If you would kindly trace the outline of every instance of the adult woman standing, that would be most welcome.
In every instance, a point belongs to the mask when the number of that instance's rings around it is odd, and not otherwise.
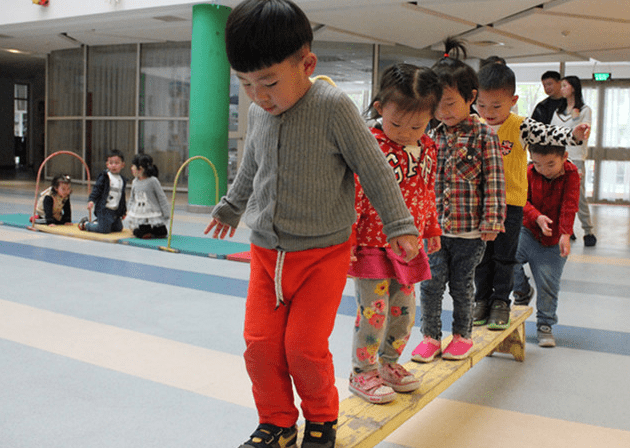
[[[551,122],[552,125],[564,126],[572,128],[581,123],[586,123],[591,124],[591,120],[592,112],[590,107],[584,104],[581,83],[578,77],[574,76],[567,76],[561,79],[561,88],[560,92],[564,100],[555,112]],[[590,210],[585,195],[585,160],[587,156],[588,144],[586,139],[580,146],[566,146],[570,160],[579,168],[581,180],[578,217],[584,231],[584,242],[585,246],[594,246],[597,240],[593,232],[593,225],[591,219]]]

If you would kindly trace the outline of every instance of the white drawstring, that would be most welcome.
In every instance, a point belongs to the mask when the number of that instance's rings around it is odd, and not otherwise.
[[[278,250],[274,279],[275,284],[276,300],[276,305],[275,309],[277,309],[281,304],[285,305],[282,289],[282,274],[283,268],[286,252]]]

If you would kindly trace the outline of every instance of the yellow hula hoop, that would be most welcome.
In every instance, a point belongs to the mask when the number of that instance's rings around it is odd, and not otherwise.
[[[173,252],[178,252],[177,250],[171,249],[172,229],[174,213],[177,185],[180,174],[187,165],[194,160],[200,159],[205,161],[213,170],[215,181],[215,204],[219,202],[219,180],[217,171],[214,164],[206,157],[198,155],[199,156],[194,156],[185,161],[179,169],[176,175],[173,186],[172,206],[171,211],[168,235],[167,246],[165,247],[158,247],[162,250]]]

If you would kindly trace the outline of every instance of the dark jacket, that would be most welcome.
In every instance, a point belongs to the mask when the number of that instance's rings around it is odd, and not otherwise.
[[[88,200],[94,202],[94,214],[98,217],[106,207],[107,201],[109,195],[110,183],[107,169],[100,173],[97,178],[94,186]],[[127,180],[121,175],[123,182],[121,197],[118,208],[114,211],[118,217],[124,217],[127,211],[126,206],[126,199],[125,192]]]

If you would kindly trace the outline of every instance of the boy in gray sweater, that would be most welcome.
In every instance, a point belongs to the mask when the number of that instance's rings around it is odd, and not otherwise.
[[[247,135],[242,163],[231,189],[213,210],[213,218],[204,233],[212,232],[215,238],[233,236],[242,215],[251,230],[251,271],[244,326],[244,334],[247,346],[244,356],[259,416],[259,427],[240,448],[296,447],[298,410],[294,404],[293,384],[299,394],[306,425],[302,448],[334,448],[339,401],[328,342],[341,298],[349,265],[351,228],[356,218],[354,206],[354,172],[359,175],[364,189],[384,223],[384,231],[393,250],[410,260],[418,254],[418,232],[404,202],[392,171],[354,104],[343,92],[324,81],[310,81],[318,58],[311,52],[312,30],[306,15],[291,0],[245,0],[231,12],[226,25],[226,45],[228,58],[252,104],[249,110]]]

